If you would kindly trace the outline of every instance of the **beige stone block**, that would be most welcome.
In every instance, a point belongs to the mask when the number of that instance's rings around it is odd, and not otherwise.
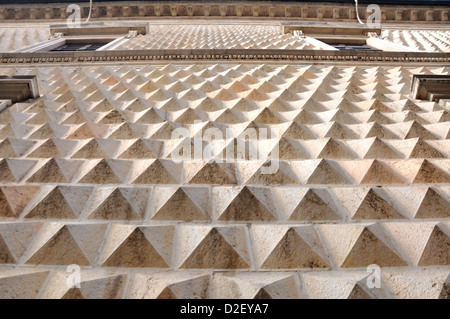
[[[249,269],[251,264],[246,229],[242,226],[218,227],[190,225],[180,225],[178,228],[178,238],[182,239],[177,248],[177,264],[179,268],[184,269]]]
[[[218,273],[214,275],[212,283],[213,298],[224,299],[294,299],[301,298],[302,294],[299,289],[300,285],[298,278],[295,274],[282,272],[278,273],[266,273],[262,274],[254,273]]]
[[[169,268],[171,264],[174,230],[174,226],[162,226],[138,227],[131,225],[113,224],[110,228],[107,236],[99,259],[101,264],[106,267],[121,267],[144,268]]]
[[[210,297],[210,275],[207,273],[194,271],[184,272],[177,271],[179,272],[172,272],[168,277],[168,273],[148,272],[139,272],[135,274],[134,279],[130,286],[129,291],[126,297],[133,299],[206,299]]]
[[[42,269],[9,269],[7,270],[2,270],[0,277],[0,297],[3,299],[32,299],[38,297],[39,292],[50,272],[50,271]]]
[[[328,264],[324,259],[326,255],[316,231],[310,227],[297,227],[277,226],[254,225],[251,229],[251,233],[254,245],[255,256],[258,268],[271,269],[327,268]]]

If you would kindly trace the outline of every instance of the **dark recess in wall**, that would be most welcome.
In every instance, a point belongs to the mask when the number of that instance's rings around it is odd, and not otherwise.
[[[359,3],[364,5],[373,4],[405,5],[432,6],[446,6],[450,5],[450,0],[434,0],[430,1],[414,0],[359,0]],[[56,1],[44,0],[0,0],[0,4],[21,4],[40,3],[44,4],[59,3],[89,3],[89,0],[60,0]],[[336,1],[330,0],[326,1],[320,0],[298,1],[292,0],[284,0],[282,1],[266,1],[275,3],[278,2],[291,2],[296,3],[303,2],[311,2],[342,3],[349,3],[353,4],[355,0],[350,0]],[[204,2],[212,2],[208,0],[167,0],[165,1],[140,1],[143,2],[157,2],[161,3],[168,2],[185,2],[183,3],[191,2],[195,3]],[[94,0],[94,3],[105,2],[111,2],[115,0]],[[216,2],[227,2],[234,3],[239,1],[222,0]],[[137,0],[121,0],[121,2],[135,1]],[[259,2],[257,1],[251,1],[248,0],[244,2]]]

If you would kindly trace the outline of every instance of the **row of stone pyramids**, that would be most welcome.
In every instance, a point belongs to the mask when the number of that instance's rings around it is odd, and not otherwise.
[[[149,24],[149,32],[145,35],[140,35],[120,45],[117,49],[126,50],[141,50],[148,49],[152,50],[173,49],[290,49],[294,50],[301,49],[319,49],[302,38],[291,34],[284,34],[280,33],[280,27],[275,25],[254,25],[250,24],[240,25],[216,25],[212,24],[182,25]]]
[[[66,103],[59,111],[47,110],[42,109],[44,102],[31,106],[26,111],[20,110],[19,106],[3,111],[0,120],[1,125],[13,123],[17,125],[37,126],[50,122],[63,125],[90,123],[117,125],[125,123],[148,124],[157,124],[167,121],[182,124],[190,124],[210,121],[227,124],[237,124],[251,121],[267,125],[280,124],[293,121],[310,126],[336,122],[343,125],[355,125],[376,122],[383,125],[389,125],[414,121],[421,125],[434,124],[449,121],[449,115],[447,109],[437,107],[426,112],[419,112],[413,111],[406,105],[412,102],[405,102],[403,111],[393,112],[384,112],[379,110],[380,104],[371,104],[368,110],[357,112],[348,112],[340,108],[330,110],[312,111],[317,102],[309,100],[298,109],[291,108],[287,102],[278,98],[271,100],[269,104],[263,107],[258,107],[254,101],[239,98],[231,102],[227,103],[211,98],[207,97],[201,99],[194,105],[188,106],[184,101],[173,98],[169,98],[156,107],[149,106],[149,102],[137,98],[123,110],[114,109],[112,105],[105,100],[96,103],[91,111],[83,110],[74,103]],[[423,107],[430,106],[430,103],[421,103]]]
[[[450,31],[440,30],[381,30],[381,38],[388,41],[406,46],[415,49],[426,52],[450,52]]]
[[[4,26],[0,27],[0,52],[9,52],[22,49],[31,45],[48,40],[50,36],[50,31],[48,26],[19,27],[9,25],[6,27]]]
[[[336,122],[309,125],[292,121],[276,124],[267,124],[263,122],[245,121],[241,120],[235,121],[237,117],[230,110],[226,110],[217,121],[189,121],[189,124],[166,121],[154,124],[144,124],[127,122],[122,124],[94,124],[86,122],[81,124],[65,124],[49,123],[38,125],[11,124],[0,125],[0,140],[11,138],[28,140],[33,145],[36,141],[29,140],[45,140],[53,138],[71,140],[82,140],[95,138],[111,140],[112,144],[120,142],[112,140],[133,140],[140,139],[163,140],[173,140],[181,137],[196,138],[208,140],[207,135],[217,131],[218,137],[222,140],[228,137],[244,139],[257,137],[265,133],[268,138],[282,137],[299,140],[311,140],[332,138],[342,140],[349,140],[374,138],[393,140],[421,138],[425,140],[449,140],[450,130],[447,121],[434,124],[422,125],[416,121],[384,125],[374,122],[351,125],[340,124]],[[191,108],[185,113],[192,113]]]
[[[207,299],[211,298],[228,299],[302,299],[306,298],[317,299],[336,299],[419,298],[448,299],[449,295],[450,278],[448,270],[440,268],[425,268],[405,270],[387,269],[382,271],[381,286],[375,289],[367,289],[368,273],[364,271],[345,271],[289,272],[265,273],[263,277],[254,273],[235,273],[221,272],[213,273],[206,271],[184,271],[170,272],[138,271],[133,275],[126,271],[100,270],[82,269],[80,288],[70,288],[60,283],[68,281],[70,273],[61,270],[51,271],[44,268],[35,269],[10,269],[0,270],[0,299],[21,298],[82,299],[116,299],[125,298],[140,299],[144,298],[161,299]]]
[[[256,65],[250,68],[238,64],[224,65],[195,65],[183,68],[170,64],[161,68],[148,66],[140,68],[123,67],[115,68],[102,66],[86,70],[62,67],[44,71],[40,69],[26,71],[27,74],[36,73],[45,79],[40,84],[46,93],[48,103],[55,102],[68,102],[72,100],[82,101],[91,105],[106,99],[111,103],[118,101],[113,107],[135,100],[139,98],[161,104],[173,97],[181,104],[198,105],[205,96],[229,104],[241,98],[247,98],[254,102],[249,110],[271,104],[274,99],[279,98],[288,102],[287,110],[302,108],[307,101],[317,101],[318,107],[310,109],[317,111],[328,110],[346,102],[348,110],[352,112],[352,108],[358,111],[358,105],[376,99],[381,103],[385,103],[384,107],[388,112],[400,103],[404,108],[409,92],[411,74],[430,74],[449,73],[445,68],[397,68],[393,70],[377,67],[370,70],[353,67],[329,67],[309,66],[295,67],[288,65],[282,65],[276,68],[265,65]],[[147,103],[147,107],[153,105]]]
[[[411,100],[408,93],[412,75],[449,73],[449,69],[442,67],[342,67],[250,63],[190,65],[172,63],[163,65],[33,68],[0,68],[0,74],[37,74],[43,97],[38,101],[15,104],[0,114],[0,297],[83,298],[119,298],[126,297],[169,298],[195,297],[210,298],[381,298],[448,297],[450,216],[449,105]],[[217,157],[233,145],[230,162],[218,163],[201,160],[175,161],[181,146],[193,146],[195,137],[209,128],[232,131],[233,136],[222,143],[210,144]],[[377,263],[382,269],[382,288],[368,290],[366,266]],[[81,288],[68,288],[66,265],[77,264],[83,268]],[[273,134],[267,142],[254,137],[244,141],[246,128],[254,128],[260,138],[260,128],[269,128]],[[174,128],[185,128],[190,136],[171,139]],[[264,88],[269,99],[261,100],[250,92]],[[262,170],[275,163],[280,166],[275,174],[264,174]],[[256,148],[261,159],[250,159],[250,150]],[[243,94],[237,99],[226,100],[226,94]],[[206,138],[200,145],[203,152],[208,144]]]
[[[278,149],[279,158],[284,160],[295,159],[316,159],[320,158],[331,159],[382,159],[425,158],[448,158],[449,140],[425,140],[418,137],[401,140],[387,140],[376,137],[354,140],[339,140],[332,138],[321,138],[312,140],[300,140],[283,137],[273,146],[273,142],[267,146],[255,139],[234,139],[220,140],[214,143],[202,140],[202,145],[197,147],[204,153],[207,146],[211,148],[213,155],[220,156],[225,159],[239,159],[250,158],[254,151],[256,155],[270,157],[269,150]],[[97,138],[81,140],[74,140],[53,138],[41,140],[7,138],[0,142],[0,158],[59,158],[88,159],[103,158],[134,159],[171,158],[181,154],[184,148],[186,153],[191,149],[190,155],[195,155],[196,139],[184,138],[173,140],[137,139],[118,140]],[[288,131],[283,135],[288,135]]]
[[[143,160],[92,159],[88,160],[51,158],[35,160],[27,159],[4,159],[0,161],[0,183],[69,183],[92,184],[190,184],[239,185],[243,184],[282,185],[334,185],[338,184],[349,185],[429,184],[450,183],[449,169],[450,161],[446,159],[375,160],[331,160],[327,159],[305,160],[269,160],[271,161],[246,160],[222,163],[190,160],[181,162],[163,159]],[[268,170],[270,166],[278,168],[273,172]]]
[[[194,106],[189,107],[181,101],[171,98],[158,107],[151,107],[148,101],[136,100],[129,105],[125,110],[116,110],[105,100],[95,105],[92,111],[82,110],[72,103],[67,103],[58,111],[39,109],[43,106],[35,107],[30,107],[29,111],[18,111],[18,107],[5,110],[0,117],[0,124],[5,125],[10,124],[23,125],[27,127],[39,126],[50,122],[62,125],[71,125],[84,123],[118,125],[128,122],[138,124],[159,124],[165,121],[181,124],[192,124],[196,122],[216,122],[230,125],[248,122],[254,122],[266,125],[275,125],[293,121],[315,128],[319,124],[337,123],[355,128],[359,124],[376,123],[395,128],[401,124],[415,122],[423,126],[449,121],[450,116],[447,110],[439,109],[427,112],[416,112],[409,110],[394,112],[383,112],[378,110],[376,105],[372,104],[369,110],[358,112],[348,112],[340,108],[317,112],[312,110],[317,102],[309,101],[304,104],[302,108],[297,110],[290,108],[286,102],[278,98],[272,100],[268,106],[258,108],[254,102],[240,98],[228,104],[205,96]]]
[[[136,268],[215,269],[256,269],[260,270],[287,269],[310,269],[365,268],[372,264],[383,267],[434,266],[448,266],[450,262],[449,246],[450,242],[448,222],[391,222],[340,224],[294,225],[272,224],[254,224],[248,227],[241,225],[218,226],[197,224],[171,225],[158,224],[147,226],[114,223],[110,225],[102,223],[64,224],[59,222],[35,223],[9,223],[0,225],[1,264],[48,265],[68,265]]]
[[[219,222],[236,221],[258,221],[311,222],[359,220],[450,218],[450,188],[446,186],[434,187],[420,186],[410,187],[339,187],[315,188],[246,186],[242,187],[149,187],[114,187],[60,186],[5,186],[0,188],[0,218],[55,220],[78,219],[85,220],[118,220],[141,221],[149,219],[153,221],[215,221]]]
[[[117,48],[122,50],[149,49],[190,49],[197,48],[210,49],[229,48],[242,49],[320,49],[306,38],[302,38],[288,34],[280,34],[279,26],[266,26],[246,24],[245,26],[239,25],[149,25],[150,31],[147,35],[132,38]],[[383,29],[380,38],[387,41],[414,49],[427,52],[448,52],[450,48],[450,32],[443,30],[399,30]],[[0,52],[8,52],[21,49],[49,39],[50,29],[46,26],[20,27],[0,27]]]

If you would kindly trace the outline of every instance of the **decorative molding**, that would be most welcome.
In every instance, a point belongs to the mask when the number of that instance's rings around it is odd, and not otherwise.
[[[326,24],[320,23],[304,23],[282,22],[282,33],[291,33],[296,31],[300,31],[304,34],[311,36],[352,36],[367,37],[369,33],[380,35],[381,33],[381,28],[372,28],[365,26],[359,25],[351,25],[340,23]]]
[[[414,75],[411,88],[411,94],[414,99],[433,101],[438,102],[442,99],[450,99],[450,75]]]
[[[36,76],[23,76],[22,75],[9,77],[10,76],[0,76],[0,100],[11,100],[13,103],[22,102],[32,98],[34,99],[40,97]]]
[[[228,3],[218,2],[204,2],[194,3],[180,2],[176,3],[134,2],[127,2],[126,5],[118,1],[94,3],[92,14],[92,19],[99,20],[112,20],[154,18],[228,18],[232,17],[250,19],[278,19],[310,21],[356,21],[355,9],[353,4],[295,2],[277,3],[260,1],[256,2],[232,2]],[[409,23],[448,23],[450,9],[445,6],[422,7],[418,6],[402,6],[404,7],[381,5],[382,22]],[[18,5],[0,5],[0,21],[6,22],[18,20],[25,21],[66,20],[70,14],[66,10],[68,4],[56,3],[50,9],[48,4]],[[358,12],[363,19],[367,16],[366,5],[361,5]],[[88,3],[81,5],[84,19],[88,12]]]
[[[98,22],[83,24],[79,27],[74,27],[70,28],[65,24],[60,24],[50,25],[50,33],[53,35],[61,33],[65,36],[91,36],[95,35],[107,36],[122,35],[124,36],[132,32],[143,35],[147,34],[148,30],[148,23],[138,23],[134,22],[131,23],[122,21],[117,23]]]
[[[189,50],[174,50],[127,50],[105,51],[75,52],[54,52],[49,54],[48,52],[16,53],[0,53],[0,64],[9,64],[69,63],[102,62],[140,61],[155,60],[281,60],[286,61],[290,60],[295,61],[323,61],[338,62],[342,61],[355,62],[387,62],[410,63],[450,63],[450,53],[403,52],[376,52],[351,50],[347,51],[329,50],[291,50],[237,49],[203,49]]]

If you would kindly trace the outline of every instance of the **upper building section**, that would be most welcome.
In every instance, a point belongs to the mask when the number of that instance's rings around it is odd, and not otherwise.
[[[166,2],[146,1],[110,1],[106,2],[95,0],[91,17],[100,20],[139,18],[156,18],[161,17],[174,19],[179,18],[239,18],[264,19],[268,20],[279,19],[310,21],[335,21],[356,22],[355,4],[352,0],[320,2],[316,1],[307,2],[299,1],[173,1]],[[398,23],[449,23],[449,1],[437,1],[397,0],[392,1],[384,0],[374,1],[362,0],[358,10],[361,19],[371,14],[366,12],[366,6],[373,3],[381,5],[381,22]],[[62,0],[51,3],[47,0],[29,0],[15,1],[5,0],[0,2],[0,21],[29,20],[29,21],[64,20],[68,18],[71,13],[66,11],[68,4],[77,3],[81,6],[82,17],[87,17],[89,13],[89,1]]]
[[[356,24],[349,24],[340,32],[329,26],[322,24],[294,24],[284,25],[280,22],[252,24],[247,21],[236,21],[232,24],[212,20],[207,24],[201,21],[192,21],[176,24],[165,22],[127,22],[123,21],[111,23],[97,22],[82,25],[76,29],[69,28],[65,25],[42,25],[0,26],[0,52],[13,52],[18,53],[68,51],[158,50],[238,50],[243,53],[252,50],[325,50],[329,51],[356,50],[386,51],[401,52],[446,53],[450,52],[450,30],[424,29],[399,30],[388,26],[380,29],[369,29],[361,28]]]
[[[450,59],[450,23],[448,18],[450,6],[434,5],[425,6],[403,5],[372,5],[362,4],[329,2],[226,2],[192,1],[182,2],[172,1],[164,3],[151,1],[121,2],[110,2],[94,1],[91,9],[88,2],[75,4],[57,3],[0,4],[0,63],[73,63],[103,61],[215,59],[334,61],[358,61],[438,63],[448,63]]]

